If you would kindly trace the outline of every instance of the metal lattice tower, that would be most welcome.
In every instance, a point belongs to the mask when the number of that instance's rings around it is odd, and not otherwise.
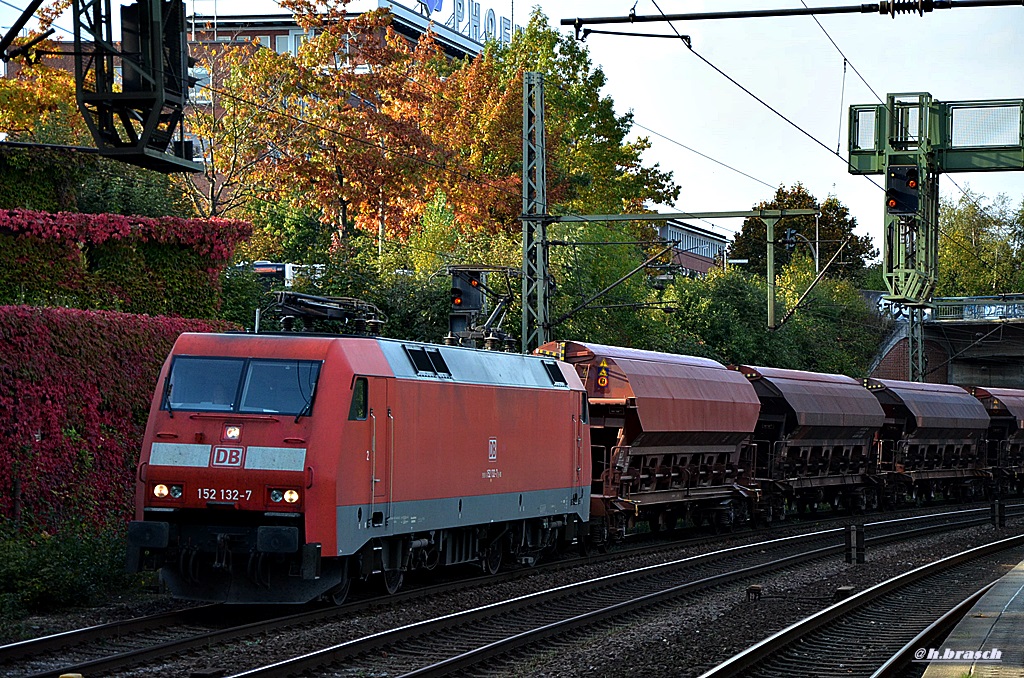
[[[523,207],[521,216],[523,228],[522,311],[522,352],[527,353],[549,341],[548,295],[548,262],[546,176],[543,73],[527,71],[524,75],[523,102]]]
[[[854,174],[885,174],[888,202],[891,178],[910,168],[920,180],[911,193],[916,205],[907,210],[886,208],[883,247],[883,273],[889,293],[887,299],[908,307],[910,322],[908,340],[910,381],[924,381],[925,365],[922,321],[925,309],[929,307],[938,278],[939,198],[939,175],[944,172],[1024,170],[1024,99],[948,102],[935,101],[929,93],[888,94],[886,104],[854,106],[850,108],[850,172]]]

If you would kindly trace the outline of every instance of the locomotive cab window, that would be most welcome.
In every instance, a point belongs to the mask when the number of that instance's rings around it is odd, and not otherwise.
[[[348,420],[366,420],[368,411],[367,405],[368,399],[368,380],[364,377],[360,377],[355,380],[353,387],[353,395]]]
[[[232,358],[177,356],[174,360],[163,392],[162,409],[217,412],[232,412],[238,401],[237,394],[242,374],[245,368],[245,359]]]
[[[244,380],[239,411],[245,413],[276,413],[290,415],[308,414],[311,408],[314,391],[319,373],[320,364],[310,361],[274,360],[251,360]]]
[[[165,385],[161,408],[165,410],[252,413],[273,413],[299,416],[310,414],[321,363],[307,360],[275,360],[215,357],[176,356]]]

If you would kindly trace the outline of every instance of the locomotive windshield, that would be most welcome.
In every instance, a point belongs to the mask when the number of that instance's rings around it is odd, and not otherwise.
[[[161,409],[214,412],[269,413],[292,415],[306,415],[310,413],[321,364],[317,361],[178,356],[174,360],[165,388]]]

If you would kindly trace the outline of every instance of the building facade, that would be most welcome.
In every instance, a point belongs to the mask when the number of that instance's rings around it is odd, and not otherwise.
[[[684,275],[706,275],[712,267],[721,264],[728,242],[726,238],[709,231],[678,220],[669,220],[659,226],[659,238],[674,243],[673,263],[681,267]]]

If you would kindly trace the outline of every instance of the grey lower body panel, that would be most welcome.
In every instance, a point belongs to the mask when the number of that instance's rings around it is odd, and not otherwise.
[[[394,502],[378,501],[372,504],[340,506],[336,510],[338,555],[350,555],[355,553],[370,539],[420,533],[431,530],[454,529],[480,525],[573,515],[583,522],[589,521],[590,487],[584,487],[422,500]]]

